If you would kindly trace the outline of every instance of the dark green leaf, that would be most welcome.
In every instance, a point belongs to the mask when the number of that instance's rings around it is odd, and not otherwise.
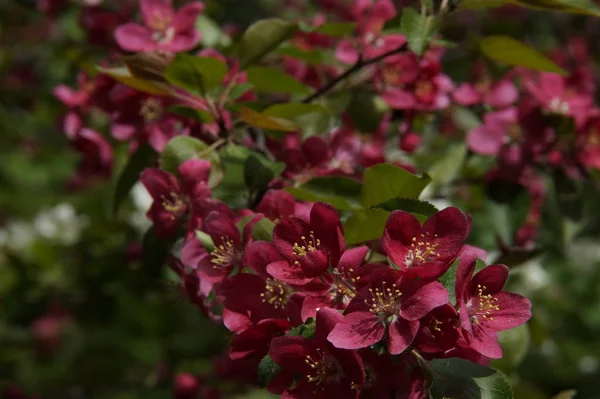
[[[442,399],[446,398],[461,399],[510,399],[514,398],[512,390],[505,377],[494,369],[476,364],[462,359],[452,358],[450,359],[439,359],[431,361],[429,364],[433,370],[433,379],[430,391],[430,395],[432,399]]]
[[[570,13],[589,15],[600,17],[600,8],[591,0],[509,0],[511,3],[520,5],[526,7],[537,9],[547,10]]]
[[[374,206],[374,208],[377,208],[389,211],[400,210],[406,211],[415,214],[421,215],[426,217],[430,217],[438,211],[436,207],[432,204],[428,202],[409,198],[396,198]]]
[[[272,51],[289,38],[296,32],[298,28],[296,24],[278,18],[262,19],[254,23],[245,31],[241,40],[240,49],[240,69],[245,69],[250,65],[260,60],[263,56]]]
[[[350,216],[344,225],[345,241],[347,245],[351,245],[379,239],[382,237],[386,222],[391,212],[375,208],[364,211],[359,211]]]
[[[429,176],[425,175],[420,177],[394,165],[381,163],[366,169],[364,176],[364,183],[361,195],[361,202],[364,207],[368,208],[396,198],[411,198],[416,199],[431,180]]]
[[[112,210],[114,215],[116,214],[122,202],[128,195],[132,187],[139,179],[139,175],[143,170],[143,169],[152,165],[155,161],[157,157],[157,154],[151,146],[147,144],[143,144],[135,152],[128,161],[118,178],[116,185]]]
[[[244,178],[246,185],[251,193],[260,193],[265,191],[271,181],[285,170],[285,164],[278,162],[272,162],[268,160],[263,156],[259,154],[251,154],[246,160],[244,166]]]
[[[260,388],[265,388],[271,380],[280,370],[280,366],[275,363],[269,355],[267,355],[259,362],[258,373],[258,380]]]
[[[507,36],[490,36],[483,38],[480,44],[481,49],[484,54],[493,60],[515,66],[519,66],[539,71],[553,72],[559,74],[566,75],[565,71],[538,51],[530,46],[520,42]]]
[[[253,66],[247,69],[248,81],[253,85],[256,90],[280,93],[296,93],[305,94],[310,93],[311,89],[293,77],[278,69],[269,67]]]
[[[293,120],[298,117],[309,114],[318,113],[322,113],[329,114],[329,112],[326,108],[321,105],[317,104],[291,103],[286,103],[282,104],[278,104],[268,107],[262,113],[269,116]]]
[[[281,118],[272,117],[243,106],[240,116],[241,120],[250,125],[264,129],[287,132],[299,130],[299,127],[294,122]]]
[[[184,89],[189,92],[204,97],[211,89],[220,85],[227,73],[227,67],[225,63],[213,57],[199,57],[184,53],[178,53],[173,61],[170,63],[165,72],[165,78],[172,84]]]
[[[401,18],[401,30],[407,38],[407,40],[412,51],[419,55],[421,55],[425,50],[428,44],[429,40],[435,29],[437,23],[433,17],[428,17],[419,13],[413,9],[405,6]]]
[[[341,37],[346,36],[352,33],[356,27],[358,23],[350,22],[342,22],[340,23],[326,23],[317,27],[315,30],[315,32],[325,35],[335,37]]]
[[[291,329],[286,335],[291,336],[300,336],[306,338],[313,338],[315,332],[316,326],[315,320],[313,318],[309,318],[305,323]]]
[[[189,118],[205,123],[209,123],[214,122],[214,118],[209,112],[190,107],[182,105],[174,105],[168,109],[169,112],[185,117]]]
[[[352,97],[347,106],[348,115],[355,126],[362,132],[375,132],[379,126],[385,113],[389,110],[389,107],[380,97],[370,93],[360,92],[356,92]]]
[[[361,187],[360,182],[350,178],[338,176],[325,176],[315,178],[305,183],[298,187],[290,187],[285,190],[290,192],[295,198],[306,201],[316,202],[320,201],[329,203],[339,210],[351,210],[360,208],[359,202]]]

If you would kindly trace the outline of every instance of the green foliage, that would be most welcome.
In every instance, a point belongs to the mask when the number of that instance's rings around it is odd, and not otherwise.
[[[217,167],[219,160],[218,154],[205,143],[195,138],[187,136],[176,136],[168,142],[159,157],[159,164],[160,168],[175,175],[178,175],[178,167],[184,162],[193,158],[206,159],[214,162],[211,172],[210,184],[219,179],[219,171]]]
[[[258,369],[258,378],[259,386],[262,388],[266,387],[269,382],[270,382],[280,369],[280,366],[275,363],[269,355],[266,355],[260,362]]]
[[[244,69],[260,60],[264,55],[268,54],[293,35],[298,29],[297,25],[279,18],[271,18],[258,21],[251,25],[244,33],[241,40],[239,54],[240,52],[240,67]]]
[[[350,216],[344,225],[345,243],[349,245],[375,240],[381,238],[383,233],[386,222],[389,216],[390,212],[380,209],[375,208],[356,212]]]
[[[437,28],[437,21],[433,18],[420,14],[412,8],[406,7],[403,11],[401,18],[401,31],[407,38],[411,50],[420,56],[425,50],[431,37]]]
[[[489,36],[482,39],[480,44],[482,52],[490,58],[496,61],[515,66],[520,66],[539,71],[552,72],[567,75],[564,70],[533,48],[527,45],[507,36]]]
[[[141,79],[132,75],[126,67],[110,68],[96,67],[99,71],[111,77],[117,81],[125,85],[145,93],[157,95],[170,95],[170,90],[166,85],[161,82],[155,82]]]
[[[168,82],[189,92],[203,97],[207,96],[209,92],[222,82],[227,72],[227,66],[221,61],[212,57],[200,57],[182,53],[178,53],[175,58],[169,65],[165,71],[164,75]]]
[[[247,69],[248,79],[255,89],[262,91],[282,93],[296,93],[305,94],[310,93],[310,89],[293,77],[285,73],[278,69],[270,67],[252,66]]]
[[[396,198],[411,198],[416,199],[423,190],[431,181],[430,177],[426,175],[419,177],[399,167],[389,164],[377,164],[365,170],[364,177],[364,182],[361,193],[361,204],[365,207],[371,207]]]
[[[289,192],[296,198],[302,200],[316,202],[318,201],[330,203],[339,210],[354,210],[360,207],[359,203],[361,188],[361,183],[351,178],[334,176],[325,176],[312,179],[297,187],[290,187],[286,189]]]
[[[432,378],[432,384],[429,396],[433,399],[453,398],[470,399],[511,399],[515,397],[505,377],[494,369],[479,365],[462,359],[453,358],[451,359],[438,359],[430,362]]]

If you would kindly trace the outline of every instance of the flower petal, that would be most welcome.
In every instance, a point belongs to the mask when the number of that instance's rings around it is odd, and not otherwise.
[[[410,213],[398,210],[391,213],[386,223],[382,243],[383,249],[391,260],[397,265],[401,267],[406,267],[406,257],[412,243],[413,237],[418,237],[421,227],[419,221]]]
[[[145,27],[134,23],[129,23],[118,27],[115,31],[115,39],[116,41],[122,49],[133,52],[150,51],[157,49],[157,43],[153,40],[152,31]]]
[[[388,327],[388,350],[390,354],[395,355],[402,353],[411,345],[418,332],[420,324],[418,320],[414,321],[409,321],[399,318]]]
[[[411,295],[403,299],[401,304],[400,315],[407,320],[418,320],[435,308],[443,305],[448,302],[448,293],[444,286],[439,281],[434,281],[423,286],[416,291]]]
[[[367,347],[380,341],[383,337],[385,333],[385,327],[383,323],[379,321],[377,317],[369,312],[354,312],[344,316],[344,320],[338,322],[328,337],[328,341],[332,343],[335,347],[343,349],[358,349]]]
[[[293,265],[285,261],[279,261],[271,263],[267,266],[267,272],[273,277],[279,280],[290,284],[299,285],[304,285],[312,281],[312,278],[306,276],[302,268],[297,265]]]

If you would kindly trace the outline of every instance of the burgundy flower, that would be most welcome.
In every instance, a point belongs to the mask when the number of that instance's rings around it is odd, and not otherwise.
[[[324,308],[319,311],[316,318],[316,331],[313,339],[295,336],[288,336],[276,338],[272,341],[269,355],[282,369],[276,379],[292,384],[294,375],[300,376],[293,388],[286,389],[282,397],[301,399],[336,399],[357,398],[360,388],[366,379],[361,359],[356,352],[336,348],[327,341],[327,337],[337,323],[341,322],[343,316],[338,312],[332,309]]]
[[[421,320],[421,327],[417,336],[414,344],[416,348],[423,352],[434,354],[441,354],[455,347],[459,336],[457,328],[459,324],[458,318],[458,314],[452,305],[447,304],[433,310]]]
[[[236,336],[231,344],[229,351],[229,355],[233,360],[248,359],[248,358],[261,359],[269,352],[269,348],[276,337],[282,337],[290,328],[290,324],[288,320],[280,319],[265,319]]]
[[[455,289],[461,324],[462,333],[470,348],[483,355],[490,358],[502,358],[502,350],[497,341],[497,332],[516,327],[531,319],[531,304],[529,300],[517,294],[510,293],[502,290],[508,276],[508,268],[503,265],[490,265],[473,275],[476,264],[476,255],[466,253],[461,257],[457,272]]]
[[[117,42],[124,50],[136,52],[147,51],[181,52],[190,50],[200,42],[200,34],[195,28],[195,22],[198,16],[204,10],[204,5],[200,2],[194,2],[187,4],[175,13],[170,0],[140,0],[140,6],[145,25],[130,23],[119,26],[115,32],[115,38]]]
[[[339,217],[334,207],[324,203],[316,203],[312,208],[310,214],[310,223],[294,217],[281,220],[274,228],[273,237],[274,245],[285,260],[271,263],[267,268],[268,273],[279,280],[294,284],[303,285],[327,271],[328,267],[337,265],[344,250],[344,244],[343,231]]]
[[[469,219],[455,207],[449,207],[433,215],[421,226],[420,222],[410,213],[403,211],[395,211],[391,213],[386,224],[383,239],[383,248],[390,259],[395,264],[404,272],[424,278],[436,278],[443,274],[456,257],[464,243],[469,230]]]
[[[287,166],[285,174],[290,177],[299,182],[305,181],[317,176],[325,174],[326,170],[326,164],[330,157],[328,145],[321,137],[313,136],[305,140],[296,147],[289,148],[284,151],[281,156],[281,161],[285,162]]]
[[[256,210],[264,215],[271,220],[277,222],[281,219],[288,217],[293,216],[295,212],[295,206],[296,202],[291,194],[283,190],[269,190],[264,195]]]
[[[188,212],[193,201],[210,196],[211,192],[206,184],[210,170],[210,163],[204,160],[192,159],[180,164],[179,171],[181,178],[181,185],[174,176],[167,172],[156,168],[147,169],[142,172],[140,179],[152,197],[154,201],[147,215],[154,223],[158,237],[169,238],[176,234],[181,222],[181,218]]]
[[[448,302],[448,293],[438,281],[427,283],[422,280],[416,281],[404,275],[399,271],[389,269],[384,271],[379,271],[372,276],[370,283],[367,287],[359,292],[346,309],[344,319],[339,322],[328,337],[329,341],[336,347],[346,349],[356,349],[365,348],[386,339],[389,354],[401,354],[413,341],[417,334],[420,325],[419,320],[435,308]]]

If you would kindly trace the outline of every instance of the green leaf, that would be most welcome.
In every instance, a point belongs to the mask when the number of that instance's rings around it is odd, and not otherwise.
[[[210,57],[199,57],[184,53],[178,53],[173,61],[170,63],[165,72],[165,77],[167,81],[174,85],[184,89],[193,94],[205,97],[210,90],[221,84],[228,70],[226,64],[216,58]]]
[[[227,99],[229,101],[234,101],[236,100],[250,90],[251,90],[255,87],[252,84],[248,83],[242,83],[240,84],[235,86],[230,90],[229,95]]]
[[[205,14],[201,14],[196,21],[195,27],[201,34],[201,42],[204,48],[227,47],[231,44],[231,38],[223,32],[217,23]]]
[[[293,77],[278,69],[269,67],[253,66],[247,69],[248,81],[253,84],[256,90],[281,93],[295,93],[306,94],[311,92],[311,89]]]
[[[351,245],[379,239],[382,237],[386,222],[391,212],[375,208],[364,211],[357,212],[350,216],[344,225],[344,231],[345,241],[347,245]]]
[[[280,370],[280,366],[273,361],[271,357],[268,354],[260,361],[258,369],[258,380],[260,388],[265,388],[271,380]]]
[[[492,361],[492,365],[503,371],[510,372],[521,363],[526,354],[530,344],[530,334],[528,324],[523,324],[515,328],[499,332],[499,336],[498,340],[503,350],[503,358]]]
[[[215,245],[213,241],[211,236],[204,232],[200,230],[196,230],[195,233],[196,238],[197,238],[202,245],[208,252],[212,252],[215,248]]]
[[[298,130],[299,128],[294,122],[281,118],[272,117],[243,106],[241,110],[240,119],[249,125],[269,130],[289,132]]]
[[[253,227],[252,235],[254,239],[258,240],[267,241],[272,241],[272,236],[275,225],[271,220],[267,218],[263,218],[256,223]]]
[[[274,117],[288,119],[292,120],[300,116],[316,113],[322,113],[329,114],[329,110],[321,105],[317,104],[293,103],[286,103],[282,104],[277,104],[269,107],[264,110],[263,114]]]
[[[275,52],[277,55],[290,57],[307,63],[311,65],[318,65],[324,63],[324,55],[322,51],[314,49],[310,50],[304,50],[294,47],[279,47]]]
[[[139,179],[139,176],[143,169],[152,165],[155,161],[157,157],[157,154],[149,144],[142,144],[130,158],[119,176],[116,185],[112,209],[113,215],[117,213],[119,207],[123,201],[128,195],[131,189]]]
[[[436,162],[430,169],[428,173],[432,180],[432,187],[438,187],[450,184],[459,175],[467,155],[467,149],[465,144],[461,143],[447,149],[443,157]]]
[[[352,33],[356,27],[358,23],[350,22],[342,22],[340,23],[326,23],[319,26],[315,29],[315,32],[328,36],[337,37],[341,37],[346,36]]]
[[[433,399],[454,398],[459,399],[510,399],[514,398],[512,390],[505,377],[494,369],[476,364],[462,359],[452,358],[450,359],[437,359],[430,362],[429,364],[432,369],[433,378],[432,385],[430,389],[430,397]]]
[[[280,162],[271,162],[263,156],[257,153],[253,153],[247,158],[244,165],[244,180],[250,192],[251,196],[262,195],[266,190],[269,184],[274,178],[282,173],[285,169],[286,165]],[[254,199],[251,197],[251,203],[254,204]]]
[[[412,51],[419,55],[421,55],[425,50],[428,44],[429,39],[435,29],[436,22],[433,18],[420,14],[412,8],[406,7],[403,11],[401,18],[401,30],[407,38],[407,40]]]
[[[459,262],[459,259],[456,259],[452,264],[445,274],[440,277],[439,280],[444,286],[448,292],[449,296],[449,302],[456,305],[456,294],[455,292],[456,274]]]
[[[338,176],[325,176],[318,177],[308,181],[297,187],[290,187],[285,190],[289,192],[296,198],[305,201],[318,202],[325,202],[329,203],[339,210],[350,210],[359,209],[359,203],[361,188],[360,182],[350,178]]]
[[[483,53],[491,59],[510,65],[528,68],[533,70],[557,73],[563,75],[567,74],[564,70],[535,49],[527,45],[507,36],[489,36],[482,39],[480,46]]]
[[[459,2],[459,8],[467,10],[472,9],[492,8],[501,6],[506,4],[511,0],[463,0]]]
[[[562,12],[580,14],[589,15],[599,17],[600,15],[600,9],[592,0],[508,0],[511,3],[530,8]]]
[[[452,121],[457,127],[466,132],[480,126],[482,123],[478,116],[471,110],[461,106],[455,106],[452,108],[451,115]]]
[[[223,172],[223,177],[220,183],[213,191],[213,197],[221,200],[227,203],[233,208],[237,208],[247,207],[247,190],[244,178],[244,166],[246,161],[252,152],[249,148],[232,144],[223,147],[219,152],[219,157],[221,160],[221,165]]]
[[[436,207],[432,204],[428,202],[410,198],[395,198],[380,204],[375,205],[374,208],[377,208],[389,211],[400,210],[406,211],[414,214],[421,215],[427,218],[430,217],[438,211]]]
[[[362,92],[357,92],[352,96],[350,101],[347,106],[347,111],[350,118],[354,125],[362,132],[375,132],[379,126],[385,113],[389,110],[389,106],[378,96],[370,93]]]
[[[277,48],[278,46],[292,36],[298,29],[296,24],[277,18],[270,18],[257,21],[248,28],[243,34],[240,45],[240,67],[243,71],[250,65],[260,60],[263,56]]]
[[[165,263],[166,259],[169,254],[174,241],[174,239],[169,240],[159,239],[156,235],[154,226],[145,231],[142,241],[142,247],[143,249],[141,258],[142,264],[149,274],[150,275],[158,275]]]
[[[366,169],[364,175],[364,183],[361,194],[361,203],[366,209],[396,198],[410,198],[417,199],[422,191],[431,181],[430,177],[426,175],[419,177],[395,165],[382,163],[373,166]]]
[[[219,160],[218,154],[214,151],[205,143],[195,138],[188,136],[176,136],[169,141],[163,150],[159,157],[159,164],[160,168],[177,176],[179,165],[188,160],[194,158],[205,159],[212,162],[211,175],[209,182],[209,186],[214,186],[215,180],[220,179],[220,171],[217,167]]]
[[[108,75],[117,81],[127,86],[145,93],[164,96],[170,95],[170,89],[168,85],[164,83],[146,80],[136,77],[134,77],[126,67],[110,68],[97,67],[98,71],[107,75]]]
[[[175,114],[185,117],[193,119],[205,123],[209,123],[214,122],[214,118],[209,112],[186,106],[182,105],[175,105],[168,108],[168,111]]]

